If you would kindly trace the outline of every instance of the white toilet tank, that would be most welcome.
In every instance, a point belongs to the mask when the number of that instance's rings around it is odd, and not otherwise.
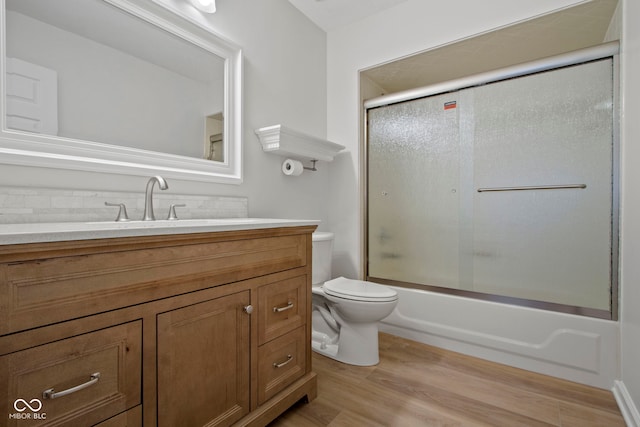
[[[314,232],[312,235],[312,285],[321,285],[325,282],[331,279],[331,273],[332,254],[334,234],[330,232]]]

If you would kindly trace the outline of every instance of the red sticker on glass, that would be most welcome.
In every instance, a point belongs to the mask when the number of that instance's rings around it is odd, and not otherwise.
[[[457,106],[457,102],[455,101],[452,101],[444,103],[444,110],[446,110],[455,109]]]

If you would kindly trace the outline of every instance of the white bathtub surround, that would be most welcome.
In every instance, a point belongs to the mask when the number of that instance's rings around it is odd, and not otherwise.
[[[512,366],[610,390],[618,376],[618,322],[477,300],[419,290],[393,287],[398,292],[399,302],[393,313],[381,322],[380,330],[417,341]]]
[[[44,188],[0,187],[0,224],[76,222],[91,221],[113,221],[117,217],[118,207],[105,207],[104,202],[125,203],[130,220],[137,220],[142,218],[144,207],[144,191],[130,192],[115,192],[49,189]],[[248,216],[248,202],[247,197],[184,195],[155,191],[154,196],[154,205],[157,219],[166,219],[171,204],[184,204],[187,206],[175,208],[179,219],[243,218]]]

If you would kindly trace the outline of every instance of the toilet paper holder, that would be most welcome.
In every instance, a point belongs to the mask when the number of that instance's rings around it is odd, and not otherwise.
[[[317,159],[310,160],[312,163],[312,167],[304,166],[301,160],[286,159],[282,165],[282,171],[285,175],[294,176],[299,176],[304,170],[317,171],[316,165]]]
[[[303,166],[303,169],[313,171],[317,171],[318,169],[316,167],[316,162],[319,160],[314,159],[312,160],[310,160],[312,164],[312,167]]]

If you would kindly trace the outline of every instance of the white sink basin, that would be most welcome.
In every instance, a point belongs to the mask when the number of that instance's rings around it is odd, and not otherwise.
[[[269,219],[265,218],[226,218],[224,219],[195,219],[173,220],[139,221],[117,222],[113,221],[101,222],[38,223],[10,224],[0,224],[0,245],[27,243],[122,237],[135,236],[176,234],[266,228],[291,227],[295,226],[318,225],[321,221],[313,220]]]

